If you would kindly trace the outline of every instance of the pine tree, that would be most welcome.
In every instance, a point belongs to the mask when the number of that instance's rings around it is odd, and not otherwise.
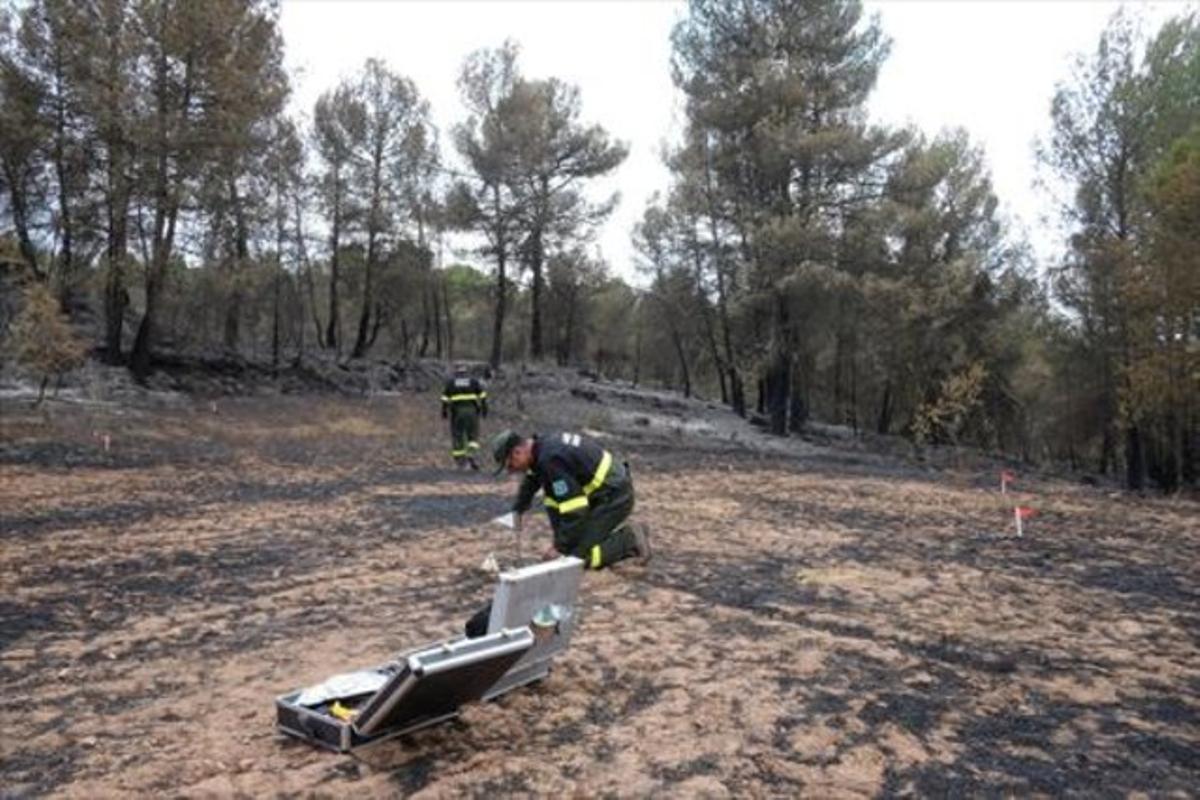
[[[676,82],[686,94],[689,124],[711,144],[714,182],[727,201],[741,259],[747,264],[746,287],[753,307],[768,320],[766,344],[759,354],[764,405],[772,432],[783,434],[805,421],[816,346],[805,319],[821,301],[810,289],[836,266],[836,243],[840,217],[873,196],[876,165],[899,144],[890,134],[868,128],[863,108],[888,47],[875,20],[861,27],[861,5],[851,0],[815,0],[811,2],[696,0],[673,34]]]

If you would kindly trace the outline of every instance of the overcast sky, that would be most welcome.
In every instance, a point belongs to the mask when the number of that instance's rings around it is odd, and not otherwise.
[[[464,57],[480,47],[496,47],[508,37],[520,42],[522,73],[533,78],[556,76],[580,87],[584,122],[596,122],[630,146],[630,157],[598,191],[621,191],[622,201],[598,238],[599,249],[617,273],[633,279],[630,232],[653,192],[666,190],[670,175],[660,162],[662,145],[677,140],[682,127],[682,103],[670,80],[670,31],[686,5],[665,0],[415,1],[284,0],[281,14],[287,64],[294,80],[293,110],[308,120],[317,95],[360,70],[367,57],[378,57],[414,81],[431,106],[447,158],[454,159],[448,130],[465,116],[455,84]],[[970,1],[867,0],[866,13],[877,13],[893,44],[869,107],[873,120],[897,125],[912,123],[932,135],[944,127],[963,126],[983,146],[1004,213],[1030,236],[1042,258],[1052,257],[1057,247],[1052,200],[1035,187],[1034,140],[1047,132],[1050,100],[1056,83],[1068,77],[1073,55],[1092,51],[1105,24],[1119,2],[1026,0]],[[1185,2],[1142,2],[1133,4],[1153,31],[1162,20],[1188,10]]]

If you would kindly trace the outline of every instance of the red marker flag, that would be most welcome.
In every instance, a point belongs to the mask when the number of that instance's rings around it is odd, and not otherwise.
[[[1007,470],[1000,471],[1000,486],[1002,494],[1006,493],[1006,488],[1008,483],[1014,481],[1015,477],[1013,473]]]
[[[1018,537],[1023,536],[1022,520],[1035,516],[1036,512],[1035,508],[1018,506],[1014,508],[1014,519]]]

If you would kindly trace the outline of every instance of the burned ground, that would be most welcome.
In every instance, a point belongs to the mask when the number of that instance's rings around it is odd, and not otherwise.
[[[1135,498],[1036,476],[1020,475],[1018,499],[1040,509],[1021,540],[1012,536],[1012,497],[999,497],[985,463],[936,468],[850,446],[770,441],[706,405],[590,386],[583,395],[531,381],[521,395],[496,387],[497,411],[484,426],[544,424],[588,428],[629,459],[637,479],[639,514],[656,532],[656,561],[586,576],[578,637],[546,682],[465,711],[460,720],[346,757],[325,753],[273,733],[273,696],[348,669],[380,663],[402,648],[455,634],[490,592],[491,578],[477,568],[490,551],[511,564],[518,543],[485,520],[505,509],[512,485],[447,469],[443,427],[432,395],[225,398],[116,406],[62,403],[46,415],[0,400],[0,681],[6,697],[0,767],[3,794],[90,797],[124,794],[372,796],[532,794],[730,796],[1190,795],[1200,783],[1200,513],[1190,501]],[[521,547],[529,559],[548,535],[539,520]]]

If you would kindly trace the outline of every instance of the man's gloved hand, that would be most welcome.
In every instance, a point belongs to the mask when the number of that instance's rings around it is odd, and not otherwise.
[[[448,409],[444,406],[443,405],[441,412],[441,417],[444,419],[448,418]]]

